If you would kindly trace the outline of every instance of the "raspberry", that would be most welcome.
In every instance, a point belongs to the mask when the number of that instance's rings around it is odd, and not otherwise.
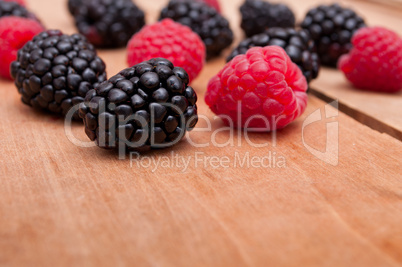
[[[134,65],[152,58],[160,57],[168,59],[176,66],[184,68],[187,72],[191,81],[193,79],[198,75],[202,68],[205,60],[205,46],[199,36],[188,27],[175,22],[170,19],[165,19],[158,23],[144,27],[141,31],[133,36],[128,45],[128,62],[130,66]]]
[[[36,35],[44,30],[43,26],[39,22],[29,19],[20,17],[9,16],[0,18],[0,76],[8,79],[12,79],[10,73],[10,64],[17,58],[17,54],[18,50],[22,47]]]
[[[161,58],[155,58],[123,70],[111,78],[87,93],[85,102],[81,104],[79,113],[84,122],[86,135],[100,147],[110,149],[124,147],[130,150],[148,150],[152,148],[161,148],[161,146],[172,146],[184,137],[186,131],[191,131],[195,126],[198,120],[197,111],[197,96],[194,90],[188,84],[188,76],[184,69],[175,66],[168,60]]]
[[[307,103],[307,82],[301,71],[296,64],[294,64],[286,53],[281,47],[275,46],[267,46],[262,48],[258,47],[251,48],[245,55],[239,55],[229,62],[225,66],[217,75],[210,80],[205,98],[207,105],[229,125],[239,128],[246,128],[250,127],[267,131],[283,128],[301,115],[305,110]]]
[[[338,65],[339,69],[344,72],[347,79],[357,88],[365,90],[385,92],[396,92],[402,89],[402,39],[396,33],[381,27],[362,28],[353,36],[352,41],[354,47],[349,54],[342,56]]]
[[[296,30],[292,28],[270,28],[263,33],[255,35],[252,37],[244,40],[235,48],[227,59],[228,62],[237,55],[246,53],[247,50],[252,47],[258,46],[262,47],[270,45],[276,45],[285,49],[291,60],[299,66],[307,80],[309,82],[317,77],[319,72],[320,66],[319,58],[315,51],[314,41],[310,38],[309,33],[305,30]]]

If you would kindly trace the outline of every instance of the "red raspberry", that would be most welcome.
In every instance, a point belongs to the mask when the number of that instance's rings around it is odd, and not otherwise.
[[[380,27],[372,27],[370,28],[363,28],[357,32],[352,38],[352,42],[354,46],[350,53],[341,57],[338,63],[339,69],[343,71],[347,79],[357,88],[370,91],[391,92],[396,92],[402,89],[402,39],[395,33],[387,29]]]
[[[256,128],[260,130],[273,130],[283,128],[301,115],[305,110],[307,103],[307,82],[297,65],[292,62],[287,54],[281,47],[275,46],[269,46],[265,47],[256,47],[251,49],[244,55],[237,56],[224,67],[209,83],[206,95],[205,100],[214,113],[220,116],[226,123],[233,122],[233,127],[252,128]]]
[[[165,19],[153,25],[146,26],[139,32],[132,37],[128,44],[128,62],[130,66],[132,66],[147,60],[158,57],[165,58],[172,62],[176,66],[184,68],[187,72],[191,81],[193,79],[198,75],[204,65],[206,53],[205,45],[198,35],[195,33],[188,27],[175,22],[170,19]]]
[[[10,73],[9,67],[12,62],[17,59],[17,51],[21,48],[37,34],[45,30],[39,22],[29,19],[20,17],[8,16],[0,19],[0,76],[5,78],[12,79]]]
[[[4,0],[2,1],[9,2],[15,2],[22,6],[26,6],[26,4],[24,0]]]

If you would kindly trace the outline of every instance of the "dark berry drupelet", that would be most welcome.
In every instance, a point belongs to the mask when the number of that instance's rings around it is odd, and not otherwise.
[[[164,8],[161,13],[160,19],[169,18],[173,20],[189,27],[200,36],[206,46],[207,54],[207,60],[220,55],[223,50],[231,45],[233,41],[233,33],[229,26],[229,22],[213,8],[202,2],[195,2],[191,0],[184,1],[182,0],[171,0],[166,8]]]
[[[40,33],[19,50],[17,60],[11,64],[11,74],[14,80],[17,88],[22,97],[22,102],[35,108],[66,115],[73,106],[83,102],[87,92],[92,89],[100,83],[106,80],[105,65],[103,61],[99,58],[93,46],[88,42],[84,36],[78,34],[70,35],[63,35],[59,30],[52,30]],[[74,119],[79,119],[78,112],[74,113]]]
[[[73,15],[76,11],[77,12],[79,7],[83,1],[84,0],[68,0],[68,2],[67,3],[69,12]]]
[[[270,28],[263,33],[255,35],[253,37],[246,39],[240,43],[238,47],[235,48],[227,59],[229,61],[239,54],[245,54],[250,48],[258,46],[259,47],[263,47],[271,45],[276,45],[282,47],[286,52],[294,63],[301,69],[308,82],[309,82],[313,79],[317,78],[320,67],[319,57],[315,51],[314,41],[310,38],[309,33],[305,30],[297,30],[290,28]]]
[[[91,140],[96,142],[99,147],[106,148],[124,148],[130,150],[147,150],[151,148],[158,148],[172,146],[183,138],[186,131],[192,130],[198,121],[196,104],[197,96],[194,90],[188,85],[189,79],[185,70],[179,67],[174,67],[170,61],[162,58],[155,58],[126,69],[101,84],[93,90],[89,91],[84,102],[80,107],[80,117],[84,120],[86,133]]]
[[[15,16],[27,18],[31,19],[36,20],[38,21],[37,17],[32,13],[27,10],[26,8],[15,2],[10,2],[2,1],[0,0],[0,17],[9,16]]]
[[[351,40],[354,33],[359,29],[366,26],[364,20],[352,10],[347,8],[344,8],[337,4],[330,5],[321,5],[309,11],[301,24],[301,27],[309,31],[312,38],[315,42],[319,56],[321,60],[321,64],[333,67],[336,67],[337,62],[341,55],[348,53],[352,47]]]
[[[132,35],[139,31],[145,24],[144,12],[137,7],[131,0],[69,0],[68,5],[70,13],[74,16],[77,27],[80,33],[87,37],[89,41],[97,47],[109,48],[124,47],[132,36]]]
[[[272,4],[268,2],[260,0],[246,0],[242,6],[240,7],[240,11],[242,16],[241,27],[245,31],[246,36],[250,37],[256,34],[264,32],[267,29],[273,27],[283,27],[281,28],[295,27],[295,18],[294,14],[291,9],[287,6],[283,4]]]

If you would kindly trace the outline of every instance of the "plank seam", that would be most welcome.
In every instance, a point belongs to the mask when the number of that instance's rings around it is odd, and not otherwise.
[[[381,133],[384,133],[402,142],[402,133],[398,129],[391,126],[371,116],[351,107],[346,104],[340,101],[342,100],[336,99],[314,89],[315,88],[310,88],[309,93],[328,103],[337,100],[339,101],[339,110],[355,120],[356,121],[371,128],[372,129]]]

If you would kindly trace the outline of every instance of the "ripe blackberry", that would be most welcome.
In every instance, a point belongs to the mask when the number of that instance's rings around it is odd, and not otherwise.
[[[218,13],[221,13],[221,8],[218,0],[199,0],[197,1],[201,1],[212,7],[216,9]]]
[[[68,4],[69,10],[75,19],[76,25],[80,33],[87,37],[88,40],[97,47],[110,48],[121,47],[125,46],[134,33],[138,32],[145,24],[144,13],[130,0],[69,0]]]
[[[347,8],[344,8],[337,4],[330,5],[321,5],[309,11],[301,24],[301,27],[309,31],[312,38],[315,42],[320,59],[322,64],[328,66],[335,67],[340,56],[349,52],[352,47],[351,38],[356,31],[361,28],[366,26],[364,20],[352,10]]]
[[[255,35],[241,42],[237,48],[235,48],[227,59],[229,61],[239,54],[245,54],[250,48],[258,46],[259,47],[264,47],[270,45],[276,45],[282,47],[286,52],[294,63],[301,69],[308,82],[309,82],[313,79],[317,78],[319,72],[320,66],[319,58],[315,51],[314,41],[310,37],[308,32],[304,30],[297,30],[290,28],[270,28],[263,33]]]
[[[73,15],[77,10],[81,4],[83,0],[68,0],[67,4],[69,12]]]
[[[106,79],[105,66],[104,62],[98,57],[95,50],[91,44],[87,42],[86,38],[80,34],[68,35],[63,35],[59,30],[52,30],[43,32],[37,35],[22,48],[18,52],[17,60],[11,64],[11,74],[14,80],[17,88],[22,97],[22,102],[37,109],[47,110],[53,113],[67,114],[71,107],[83,101],[87,92]],[[77,112],[73,118],[79,119]]]
[[[100,148],[126,148],[130,150],[147,150],[151,148],[161,148],[161,146],[170,146],[182,139],[186,131],[194,128],[198,120],[196,103],[197,96],[194,90],[188,85],[189,79],[185,70],[179,67],[175,67],[171,62],[163,58],[155,58],[126,69],[101,84],[95,89],[88,92],[84,102],[80,107],[80,117],[84,120],[86,133],[91,140],[96,142]]]
[[[244,31],[247,37],[250,37],[256,34],[264,32],[267,29],[271,27],[280,27],[284,28],[291,27],[295,28],[295,18],[294,14],[291,9],[287,6],[283,4],[271,4],[271,3],[259,0],[246,0],[240,9],[242,16],[241,27]]]
[[[233,33],[229,26],[229,22],[214,9],[202,2],[194,2],[190,0],[185,1],[181,0],[171,0],[166,8],[164,8],[161,13],[160,19],[169,18],[173,19],[173,20],[189,27],[200,36],[206,46],[207,54],[207,59],[210,59],[219,55],[223,50],[231,45],[233,41]]]
[[[219,12],[217,13],[221,13],[221,8],[218,0],[195,0],[193,1],[203,2],[209,6],[214,8]],[[181,0],[184,1],[188,1],[186,0]]]
[[[0,17],[9,16],[15,16],[27,18],[31,19],[36,20],[38,21],[37,17],[32,13],[28,11],[25,7],[16,2],[9,2],[0,0]]]

